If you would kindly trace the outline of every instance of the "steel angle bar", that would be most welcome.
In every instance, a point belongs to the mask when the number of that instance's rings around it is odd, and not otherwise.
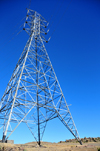
[[[18,124],[9,135],[6,140],[7,140],[14,131],[24,119],[34,107],[35,105],[35,103],[33,107],[32,105],[32,107],[26,114],[20,121]]]

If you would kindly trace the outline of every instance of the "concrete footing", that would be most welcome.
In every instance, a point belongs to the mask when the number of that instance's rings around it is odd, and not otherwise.
[[[14,140],[6,140],[5,144],[6,143],[14,144]],[[0,140],[0,143],[2,143],[2,140]]]

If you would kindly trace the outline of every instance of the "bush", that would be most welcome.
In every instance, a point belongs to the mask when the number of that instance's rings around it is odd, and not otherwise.
[[[98,148],[98,151],[100,151],[100,148]]]

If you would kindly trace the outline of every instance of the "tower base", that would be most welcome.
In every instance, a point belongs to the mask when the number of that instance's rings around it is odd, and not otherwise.
[[[2,143],[6,143],[6,139],[5,141],[6,136],[4,134],[2,138]]]

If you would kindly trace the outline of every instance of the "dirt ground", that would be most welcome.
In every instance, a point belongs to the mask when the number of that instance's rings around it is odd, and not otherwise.
[[[100,148],[100,142],[95,142],[85,143],[82,145],[81,145],[77,143],[52,143],[42,142],[41,147],[40,147],[34,142],[30,143],[22,144],[14,144],[0,143],[0,151],[95,151],[99,150],[96,148]]]

